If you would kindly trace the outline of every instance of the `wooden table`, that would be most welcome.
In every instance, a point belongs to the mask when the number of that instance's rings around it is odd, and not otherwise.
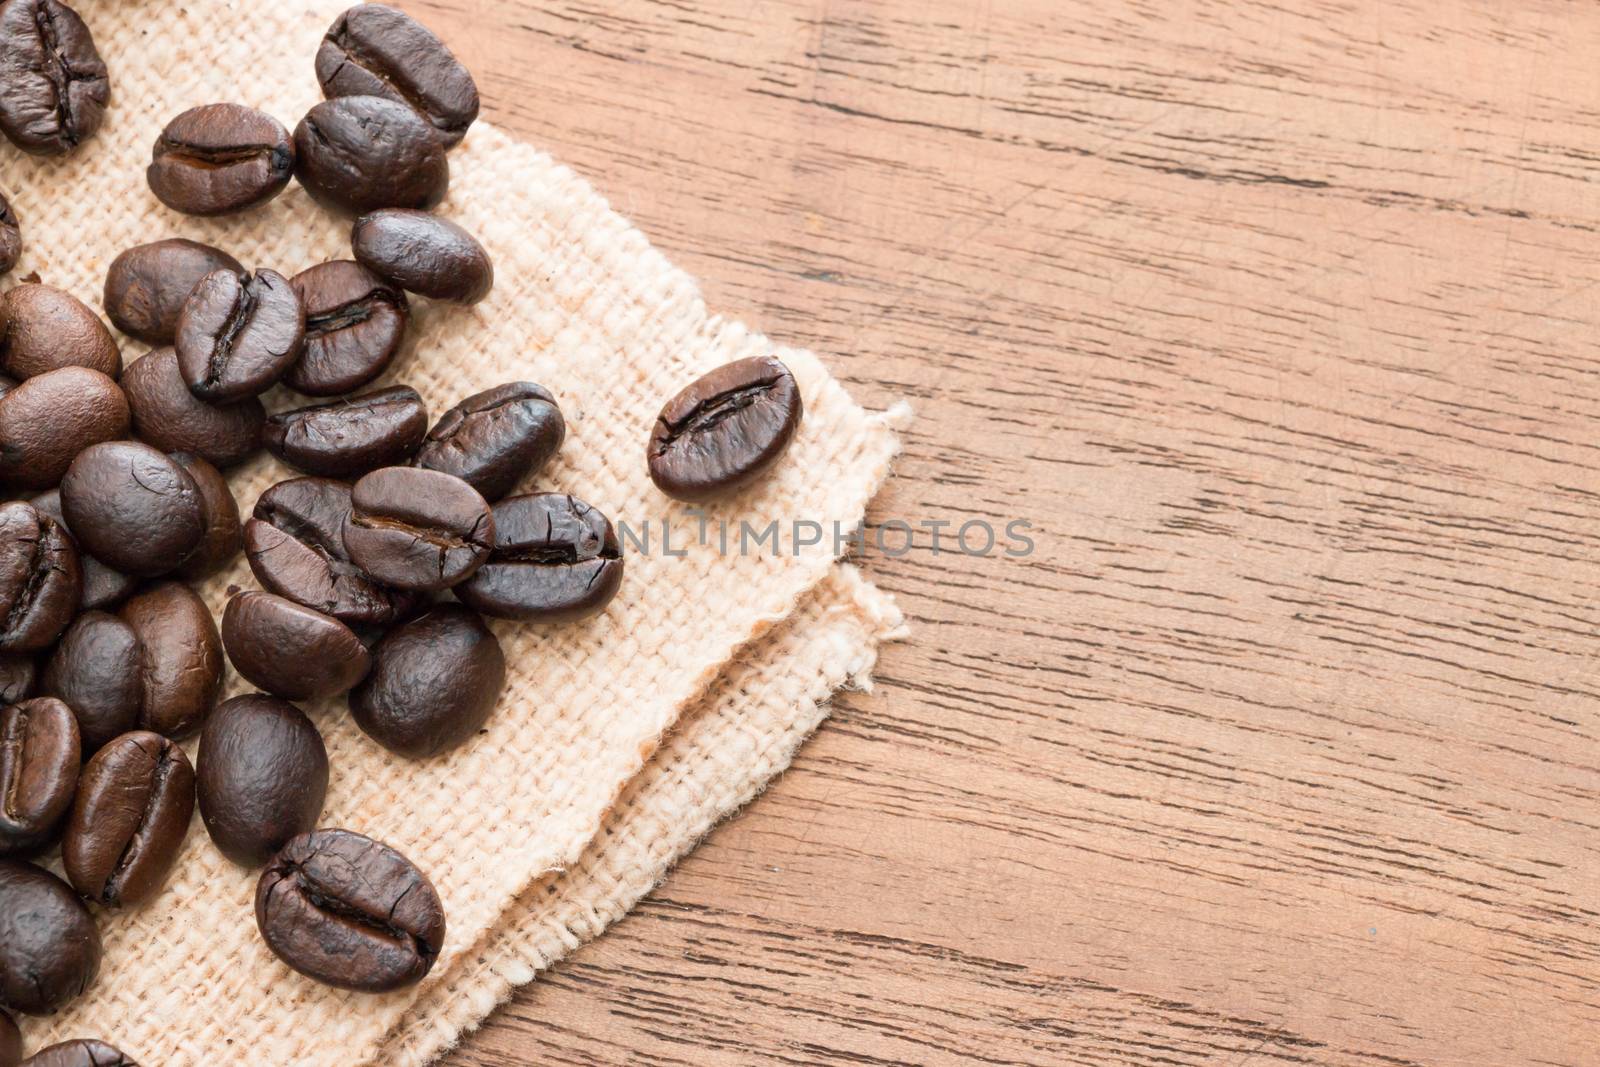
[[[1101,1064],[1574,1065],[1600,1062],[1600,234],[1600,9],[1591,3],[1378,0],[410,0],[480,74],[489,116],[574,164],[705,286],[710,304],[821,353],[869,406],[908,396],[919,410],[897,478],[873,509],[874,520],[1030,519],[1039,550],[1026,560],[934,554],[925,531],[909,555],[865,560],[912,617],[915,639],[885,651],[873,696],[850,695],[768,796],[713,836],[636,913],[502,1009],[450,1064]]]

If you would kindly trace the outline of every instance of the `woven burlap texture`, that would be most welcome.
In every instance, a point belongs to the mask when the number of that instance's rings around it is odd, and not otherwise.
[[[709,511],[712,522],[855,524],[884,476],[897,444],[888,418],[864,413],[809,352],[780,348],[742,325],[709,315],[692,280],[669,264],[584,181],[546,156],[481,122],[451,156],[452,192],[439,210],[479,236],[496,260],[497,288],[471,310],[417,304],[408,349],[386,380],[414,385],[436,414],[467,394],[507,380],[530,379],[553,389],[569,421],[562,455],[530,488],[571,492],[653,539],[648,551],[630,551],[622,591],[602,618],[558,629],[497,625],[511,668],[506,692],[484,735],[448,757],[419,763],[394,759],[362,736],[338,703],[308,709],[325,735],[333,771],[323,824],[349,826],[395,845],[432,876],[450,915],[446,949],[433,975],[418,988],[378,997],[339,993],[302,979],[270,957],[250,916],[255,876],[224,861],[196,824],[165,893],[142,909],[101,915],[106,952],[102,977],[90,994],[55,1017],[24,1022],[29,1044],[85,1034],[114,1038],[148,1065],[378,1063],[386,1040],[421,1049],[400,1020],[416,1017],[434,1034],[473,1021],[506,987],[491,951],[512,907],[535,882],[580,863],[612,807],[682,713],[696,710],[726,664],[757,668],[800,709],[823,680],[848,677],[864,650],[819,665],[786,664],[791,645],[755,642],[792,615],[833,568],[833,543],[740,555],[697,540],[698,518],[656,493],[644,472],[643,445],[661,400],[708,369],[735,358],[777,352],[798,378],[807,414],[790,454],[765,484]],[[121,249],[165,235],[188,236],[224,247],[246,263],[290,273],[348,253],[348,222],[319,209],[297,188],[250,215],[221,221],[191,220],[160,207],[142,181],[150,146],[164,122],[190,105],[227,100],[264,108],[291,126],[320,96],[310,67],[319,38],[344,4],[318,0],[268,4],[94,0],[77,4],[112,70],[114,103],[99,136],[67,160],[34,160],[5,150],[1,182],[23,219],[27,251],[12,281],[31,271],[96,305],[107,264]],[[288,471],[265,458],[232,473],[231,484],[244,509]],[[688,827],[663,854],[679,854],[712,816],[709,809],[662,813],[652,829]],[[242,563],[203,590],[219,613],[229,585],[255,585]],[[791,728],[774,726],[765,751],[782,751]],[[302,402],[279,390],[267,398],[275,410]],[[770,694],[744,691],[755,707]]]

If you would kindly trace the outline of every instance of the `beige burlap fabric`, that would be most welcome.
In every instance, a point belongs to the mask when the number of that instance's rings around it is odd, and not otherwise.
[[[787,459],[767,484],[709,510],[711,522],[855,524],[897,448],[889,419],[865,414],[809,353],[787,349],[707,312],[691,279],[671,266],[582,180],[541,153],[481,123],[452,155],[452,192],[440,211],[479,235],[497,261],[497,289],[475,309],[418,306],[409,348],[387,380],[415,385],[435,413],[486,385],[527,378],[552,388],[568,417],[569,436],[558,462],[531,487],[572,492],[652,539],[648,551],[630,551],[623,590],[604,617],[566,628],[497,627],[512,667],[506,693],[485,734],[463,750],[430,762],[399,761],[364,738],[337,704],[309,709],[325,735],[334,771],[323,824],[350,826],[399,847],[433,877],[450,915],[447,949],[428,981],[381,998],[334,992],[302,979],[270,957],[250,916],[255,875],[226,863],[196,826],[166,892],[143,909],[101,915],[107,958],[94,991],[58,1016],[24,1023],[30,1045],[82,1034],[112,1037],[148,1065],[424,1062],[518,982],[626,909],[715,819],[757,791],[816,722],[824,694],[869,666],[876,642],[895,625],[891,606],[851,574],[834,569],[832,543],[742,554],[697,541],[698,520],[654,491],[644,471],[643,446],[659,403],[686,382],[726,360],[777,351],[799,379],[807,416]],[[348,224],[315,207],[297,188],[250,216],[209,223],[171,214],[152,199],[141,178],[151,142],[167,118],[192,105],[226,99],[265,108],[291,125],[318,97],[310,57],[341,3],[96,0],[79,3],[114,74],[114,108],[98,137],[68,160],[26,160],[7,150],[2,181],[23,219],[28,251],[14,278],[31,271],[95,304],[107,264],[120,249],[161,235],[191,236],[287,274],[348,253]],[[263,458],[230,479],[244,508],[287,471]],[[254,584],[242,565],[204,590],[219,612],[229,584]],[[267,398],[275,409],[296,403],[281,391]]]

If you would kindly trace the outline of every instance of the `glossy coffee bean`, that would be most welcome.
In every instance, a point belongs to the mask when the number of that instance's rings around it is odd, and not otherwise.
[[[155,733],[140,731],[121,735],[99,750],[83,769],[62,844],[63,863],[70,883],[86,898],[109,908],[137,904],[155,896],[170,874],[188,830],[195,803],[195,775],[186,755],[177,744]]]
[[[356,260],[399,287],[427,298],[465,304],[476,303],[488,295],[494,284],[493,264],[487,252],[475,238],[453,222],[418,210],[392,208],[364,214],[353,226],[352,243]]]
[[[189,587],[179,582],[164,582],[134,597],[123,608],[119,616],[132,628],[139,642],[141,702],[140,727],[178,741],[198,730],[216,703],[223,679],[223,660],[220,638],[214,621],[204,601]]]
[[[720,367],[691,384],[666,404],[655,423],[648,449],[648,470],[656,486],[667,495],[686,501],[705,501],[735,491],[761,477],[779,460],[791,443],[802,417],[802,403],[795,380],[786,367],[773,357],[743,359]]]
[[[171,238],[133,247],[119,254],[107,271],[103,297],[104,308],[115,326],[127,334],[154,345],[170,345],[175,337],[179,316],[190,294],[205,276],[220,269],[242,274],[245,268],[228,253],[192,240]]]
[[[418,595],[380,585],[351,561],[343,543],[343,527],[351,506],[351,489],[343,483],[321,478],[298,478],[279,483],[262,495],[245,527],[245,550],[253,573],[268,590],[354,626],[385,626],[409,615],[419,600]]]
[[[440,472],[406,467],[388,467],[364,476],[352,489],[352,509],[345,523],[344,542],[352,560],[377,581],[397,588],[428,591],[444,590],[465,580],[487,559],[494,540],[494,516],[481,495],[463,480]]]
[[[20,381],[67,366],[88,367],[115,379],[121,374],[122,360],[114,338],[95,313],[70,293],[47,285],[27,283],[15,287],[4,294],[6,328],[0,339],[0,369]]]
[[[286,842],[313,827],[322,810],[330,771],[324,743],[315,726],[297,707],[281,699],[257,694],[230,699],[218,707],[201,735],[198,759],[198,793],[201,816],[213,841],[225,856],[246,868],[266,864]]]
[[[115,1047],[97,1039],[76,1039],[53,1045],[39,1051],[23,1063],[22,1067],[140,1067],[133,1059]]]
[[[262,592],[244,592],[232,597],[225,610],[221,630],[224,647],[233,666],[244,679],[263,691],[292,700],[308,700],[334,696],[348,691],[365,677],[370,665],[370,654],[355,633],[344,622],[280,596]]]
[[[118,571],[147,578],[175,571],[199,547],[205,532],[205,515],[199,489],[181,464],[146,444],[128,441],[97,444],[80,452],[61,481],[61,506],[74,537],[85,550]]]
[[[176,453],[171,456],[193,479],[199,492],[203,531],[199,545],[179,569],[179,576],[192,581],[200,580],[217,572],[232,562],[242,549],[242,526],[238,506],[225,478],[214,466],[202,458],[184,453]]]
[[[0,121],[0,131],[22,151],[42,155],[57,155],[69,152],[98,131],[110,93],[109,77],[88,28],[73,10],[59,0],[11,0],[0,7]]]
[[[365,2],[342,13],[329,30],[316,56],[316,74],[327,97],[371,95],[385,97],[412,107],[431,124],[447,147],[457,144],[478,115],[480,103],[477,87],[469,72],[431,31],[396,8]]]
[[[136,631],[118,616],[99,610],[82,613],[67,630],[47,663],[40,686],[41,692],[64,701],[77,717],[84,754],[91,755],[115,738],[138,727],[144,703],[141,647]]]
[[[281,379],[303,352],[305,311],[288,280],[273,270],[261,269],[252,274],[221,270],[207,275],[193,290],[180,315],[174,342],[181,374],[195,396],[215,405],[259,395]]]
[[[76,613],[83,588],[79,552],[61,525],[26,502],[16,501],[0,505],[0,652],[32,652],[46,648],[60,636]]]
[[[417,983],[430,971],[445,941],[446,921],[442,903],[429,878],[395,849],[349,830],[324,829],[302,835],[285,844],[259,880],[255,906],[258,926],[269,948],[288,966],[308,977],[331,986],[366,992],[385,992]]]
[[[408,106],[377,96],[350,96],[327,100],[312,107],[295,131],[296,176],[314,198],[326,206],[356,214],[387,207],[430,208],[442,201],[448,187],[449,171],[442,141],[430,125]]]
[[[102,954],[101,942],[91,914],[67,884],[39,867],[19,861],[0,860],[0,1006],[25,1014],[40,1015],[53,1013],[84,992],[92,984],[98,972]]]
[[[473,395],[446,412],[434,426],[411,463],[416,466],[461,477],[492,503],[512,492],[520,482],[537,474],[558,451],[565,437],[565,422],[553,396],[541,386],[528,382],[513,382]]]
[[[409,306],[405,293],[349,259],[318,264],[290,279],[306,310],[306,341],[304,354],[285,377],[284,385],[309,396],[342,396],[372,381],[388,367],[400,350],[409,317]]]
[[[39,668],[37,659],[29,653],[0,653],[0,707],[18,703],[33,695],[39,680]]]
[[[50,842],[68,812],[79,777],[81,747],[78,726],[71,709],[58,699],[38,698],[0,709],[0,856],[14,856],[35,852]]]
[[[118,439],[127,433],[130,422],[128,403],[117,383],[102,373],[87,368],[67,367],[31,378],[0,398],[0,482],[28,489],[46,489],[57,486],[75,457],[93,444]]]
[[[84,611],[114,607],[133,594],[140,580],[115,570],[84,551],[79,551],[82,580],[82,591],[78,607]],[[29,500],[36,510],[60,523],[70,538],[71,532],[61,508],[59,490],[51,490]]]
[[[458,604],[439,604],[420,616],[391,630],[374,648],[372,668],[365,681],[351,692],[349,703],[355,720],[362,730],[390,751],[412,758],[427,758],[460,746],[478,733],[495,707],[505,682],[506,664],[499,641],[476,613]]]
[[[260,435],[267,413],[257,396],[217,406],[194,397],[183,378],[174,348],[166,347],[149,352],[127,368],[122,380],[135,434],[161,451],[196,454],[219,468],[232,467],[253,455],[260,447]]]
[[[284,462],[310,474],[333,478],[355,478],[375,469],[404,463],[415,453],[427,432],[428,412],[420,396],[410,387],[397,386],[341,400],[300,408],[270,416],[263,429],[262,442],[271,453]]]
[[[541,494],[508,498],[494,506],[495,544],[488,561],[454,593],[461,602],[486,615],[532,622],[566,622],[588,617],[602,611],[619,590],[625,569],[621,547],[612,524],[600,511],[566,494]]]
[[[219,216],[241,211],[272,200],[287,184],[294,170],[294,146],[286,127],[264,112],[237,104],[223,103],[195,107],[174,118],[156,139],[146,177],[151,189],[162,203],[177,211],[196,216]]]
[[[0,194],[0,276],[10,272],[16,265],[20,258],[23,247],[23,242],[20,217],[4,194]]]
[[[20,1032],[12,1018],[5,1011],[0,1011],[0,1067],[17,1067],[22,1061],[22,1041]]]

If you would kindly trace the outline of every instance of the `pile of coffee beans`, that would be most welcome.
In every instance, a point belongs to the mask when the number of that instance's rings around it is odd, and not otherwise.
[[[92,909],[133,908],[159,894],[176,864],[196,807],[216,848],[234,864],[261,869],[255,916],[266,945],[294,970],[338,988],[386,992],[422,979],[446,937],[444,908],[428,877],[395,849],[347,829],[319,828],[331,767],[319,728],[295,702],[344,697],[359,729],[397,756],[423,761],[464,745],[483,730],[506,684],[506,657],[486,618],[565,624],[603,612],[623,583],[624,555],[612,522],[595,506],[560,492],[516,495],[562,448],[566,425],[555,395],[533,382],[511,382],[468,396],[434,420],[417,391],[402,384],[362,391],[392,367],[403,347],[414,299],[473,304],[491,292],[495,271],[483,246],[458,225],[429,213],[449,187],[448,154],[478,115],[474,79],[432,32],[397,10],[368,3],[345,12],[328,31],[314,66],[326,96],[290,131],[274,117],[235,102],[200,104],[171,119],[156,140],[146,180],[166,207],[199,217],[250,211],[298,180],[321,205],[353,215],[352,259],[316,264],[290,276],[182,237],[125,250],[106,272],[103,310],[120,332],[153,347],[125,368],[118,340],[78,298],[32,277],[0,296],[0,1006],[19,1013],[53,1013],[95,981],[102,952]],[[666,403],[646,448],[649,475],[667,496],[702,502],[737,491],[773,468],[802,418],[797,383],[778,359],[756,357],[718,368]],[[27,152],[66,153],[98,129],[110,83],[87,26],[60,0],[0,2],[0,132]],[[225,473],[264,449],[299,474],[270,487],[242,516]],[[242,551],[262,590],[231,590],[220,627],[190,584],[225,569]],[[132,1063],[99,1041],[77,1041],[36,1052],[28,1065]],[[15,266],[23,238],[14,211],[0,198],[0,274]],[[0,1067],[24,1062],[15,1024],[0,1010]],[[226,662],[259,692],[220,702]],[[263,395],[281,385],[311,400],[269,414]],[[33,863],[59,846],[64,879]],[[198,735],[194,763],[180,743]]]

